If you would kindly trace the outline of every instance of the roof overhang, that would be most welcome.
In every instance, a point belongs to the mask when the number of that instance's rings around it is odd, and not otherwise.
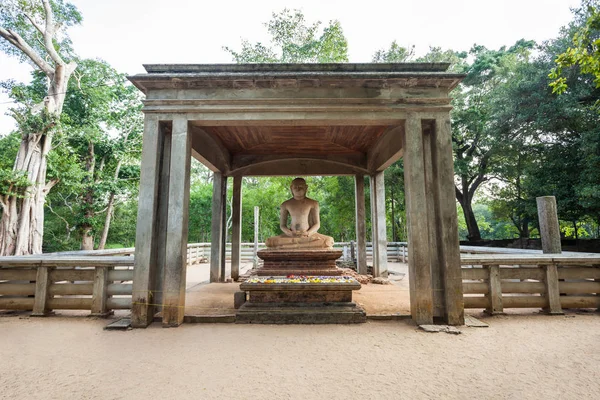
[[[459,84],[465,75],[446,72],[449,63],[393,63],[389,64],[173,64],[145,65],[147,73],[128,77],[146,96],[143,112],[158,115],[159,120],[168,121],[175,115],[186,114],[192,134],[192,154],[210,168],[228,175],[324,175],[367,174],[382,170],[401,157],[405,118],[410,114],[418,113],[423,120],[433,120],[451,110],[449,92]]]

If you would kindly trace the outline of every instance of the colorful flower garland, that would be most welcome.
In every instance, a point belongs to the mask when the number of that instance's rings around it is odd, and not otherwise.
[[[293,275],[289,275],[285,277],[252,277],[245,282],[250,283],[277,284],[296,283],[301,284],[316,283],[355,283],[356,281],[353,277],[349,276],[313,276]]]

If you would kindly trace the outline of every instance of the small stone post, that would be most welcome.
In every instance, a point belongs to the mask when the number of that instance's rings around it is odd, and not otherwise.
[[[241,217],[242,195],[242,176],[237,176],[233,178],[233,196],[232,219],[232,233],[231,266],[231,276],[234,281],[238,281],[241,261],[241,236],[242,224]]]
[[[254,210],[254,245],[253,264],[254,268],[258,268],[258,258],[257,254],[258,250],[258,246],[259,226],[259,207],[255,205]]]
[[[554,196],[544,196],[536,198],[543,253],[548,254],[561,254],[561,249],[560,232],[557,211],[556,200]],[[549,314],[558,315],[563,315],[560,300],[558,272],[556,264],[545,265],[546,275],[545,279],[548,302],[549,306],[546,310]]]
[[[539,222],[543,253],[554,254],[561,254],[561,245],[559,224],[557,214],[556,200],[554,196],[544,196],[536,198]]]

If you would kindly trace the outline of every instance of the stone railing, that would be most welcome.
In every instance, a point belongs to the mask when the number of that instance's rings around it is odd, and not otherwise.
[[[600,308],[600,254],[587,254],[546,254],[499,254],[461,255],[464,299],[464,307],[485,309],[491,313],[501,313],[504,308],[542,308],[551,313],[562,314],[562,308]]]
[[[53,310],[63,309],[80,310],[90,310],[92,315],[102,316],[118,309],[130,309],[132,301],[132,286],[134,258],[127,256],[100,256],[43,255],[39,256],[0,257],[0,310],[33,310],[32,316],[41,316],[49,314]]]

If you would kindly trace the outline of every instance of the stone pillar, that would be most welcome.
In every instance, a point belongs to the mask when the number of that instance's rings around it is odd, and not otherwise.
[[[386,278],[388,274],[387,267],[387,249],[386,226],[385,192],[384,179],[384,172],[382,171],[370,177],[371,210],[372,218],[371,222],[372,226],[373,258],[373,276],[376,277],[382,276]]]
[[[155,312],[162,311],[164,285],[164,279],[166,264],[166,237],[168,225],[169,203],[169,184],[170,174],[172,130],[172,123],[168,123],[167,134],[164,135],[159,188],[157,218],[158,224],[157,228],[158,246],[156,250],[156,264],[155,289],[153,296],[155,307]]]
[[[167,222],[163,300],[163,327],[179,326],[183,321],[184,316],[188,234],[191,148],[191,136],[188,129],[188,122],[186,116],[176,116],[172,124],[170,169],[168,199],[169,209]]]
[[[408,231],[408,258],[411,316],[418,325],[433,323],[433,299],[429,245],[428,224],[424,223],[428,220],[425,180],[424,156],[421,120],[414,114],[410,114],[406,121],[404,145],[404,165],[406,208]]]
[[[227,177],[225,176],[223,177],[222,192],[221,194],[222,198],[222,210],[221,208],[222,216],[221,214],[222,222],[221,250],[220,280],[219,278],[219,282],[224,282],[226,278],[226,251],[227,227],[227,188]]]
[[[417,324],[431,324],[434,316],[443,317],[450,325],[463,325],[464,319],[462,289],[462,279],[455,198],[451,139],[450,120],[446,114],[434,120],[422,120],[413,114],[407,119],[404,145],[407,222],[408,222],[409,281],[411,298],[411,313]]]
[[[232,234],[231,265],[231,276],[234,281],[238,281],[241,259],[241,243],[242,221],[241,217],[242,201],[242,176],[237,176],[233,178],[232,229]]]
[[[449,115],[445,114],[435,121],[435,137],[432,141],[432,158],[434,182],[434,197],[436,216],[436,228],[438,232],[437,238],[438,242],[442,286],[444,290],[444,316],[447,323],[453,325],[464,325],[464,309],[462,275],[460,256],[460,245],[459,241],[454,179],[454,168],[451,135],[451,123]]]
[[[222,211],[224,206],[222,202],[222,190],[224,178],[220,172],[214,172],[213,177],[213,192],[212,213],[211,236],[211,249],[210,272],[210,282],[219,282],[221,279],[220,275],[222,251],[222,234],[223,230]]]
[[[542,197],[537,197],[536,199],[538,211],[538,215],[543,253],[554,254],[558,254],[562,253],[559,223],[557,213],[556,200],[554,196],[544,196]]]
[[[355,175],[355,211],[356,229],[357,251],[357,272],[366,275],[367,273],[367,262],[366,239],[366,219],[365,204],[364,181],[364,175]]]
[[[138,210],[136,229],[135,262],[132,295],[132,326],[137,328],[148,326],[153,320],[155,312],[153,294],[155,290],[155,280],[157,267],[156,260],[156,251],[159,246],[157,231],[158,220],[157,216],[161,166],[165,131],[159,128],[159,122],[157,117],[153,115],[146,115],[144,123],[143,146],[142,154]]]

